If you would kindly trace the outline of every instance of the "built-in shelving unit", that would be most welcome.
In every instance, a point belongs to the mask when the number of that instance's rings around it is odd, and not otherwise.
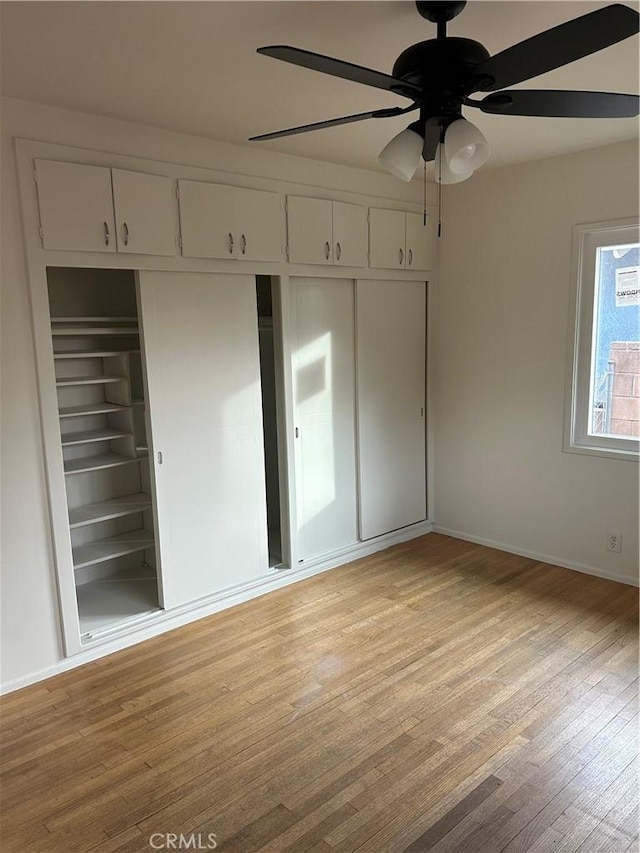
[[[92,277],[92,271],[52,269],[48,271],[52,339],[73,568],[81,631],[84,639],[141,617],[159,608],[153,504],[148,466],[148,446],[134,278],[120,276],[108,290]],[[99,313],[107,304],[111,311]]]

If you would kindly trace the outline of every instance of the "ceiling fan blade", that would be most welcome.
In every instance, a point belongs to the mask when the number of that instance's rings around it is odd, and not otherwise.
[[[258,48],[258,53],[316,71],[393,92],[413,100],[421,96],[421,90],[412,84],[375,70],[323,55],[285,45],[277,45]]]
[[[413,108],[405,109],[397,107],[366,112],[295,127],[273,132],[249,138],[249,141],[261,141],[283,137],[360,121],[373,118],[385,118],[400,115],[410,111]]]
[[[639,116],[640,100],[638,95],[584,91],[539,90],[506,90],[488,96],[479,102],[466,101],[467,105],[478,106],[483,112],[504,115],[585,118],[621,118]]]
[[[435,158],[437,148],[440,141],[441,131],[441,127],[439,124],[427,123],[425,129],[423,152],[422,157],[427,162],[433,161]]]
[[[476,66],[475,72],[492,78],[492,82],[487,82],[479,88],[483,91],[494,91],[532,78],[572,62],[596,52],[638,33],[640,17],[635,10],[620,4],[613,4],[557,26],[510,47]]]

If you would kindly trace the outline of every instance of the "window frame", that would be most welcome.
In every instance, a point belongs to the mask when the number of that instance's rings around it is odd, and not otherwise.
[[[591,380],[592,358],[596,335],[594,324],[595,281],[597,249],[606,247],[640,242],[640,229],[637,217],[613,221],[574,225],[573,234],[572,298],[570,312],[569,350],[567,377],[567,397],[564,444],[564,451],[638,462],[640,455],[640,441],[636,439],[589,434],[589,410],[591,395]]]

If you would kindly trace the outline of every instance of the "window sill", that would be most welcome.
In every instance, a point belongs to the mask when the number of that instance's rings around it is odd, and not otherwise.
[[[564,444],[563,451],[565,452],[584,455],[595,456],[602,458],[631,461],[637,463],[640,459],[640,450],[636,447],[632,447],[627,450],[619,447],[606,447],[587,444],[572,444]]]

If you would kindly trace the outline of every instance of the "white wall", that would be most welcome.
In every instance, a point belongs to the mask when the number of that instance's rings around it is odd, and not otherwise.
[[[544,556],[555,563],[632,581],[638,573],[638,464],[563,452],[563,427],[572,261],[572,229],[575,224],[618,219],[638,215],[638,147],[630,142],[571,155],[495,170],[480,171],[464,184],[445,188],[443,238],[441,242],[433,342],[436,427],[435,458],[436,529],[521,552]],[[612,554],[605,549],[608,528],[623,531],[623,554]]]
[[[51,666],[62,659],[62,651],[47,506],[45,476],[41,439],[29,292],[18,197],[13,138],[19,137],[157,160],[338,189],[344,191],[420,203],[420,184],[406,185],[386,175],[267,152],[256,147],[234,146],[156,129],[14,100],[2,99],[2,220],[1,224],[2,260],[2,559],[1,566],[2,608],[0,673],[3,683],[11,682]]]

